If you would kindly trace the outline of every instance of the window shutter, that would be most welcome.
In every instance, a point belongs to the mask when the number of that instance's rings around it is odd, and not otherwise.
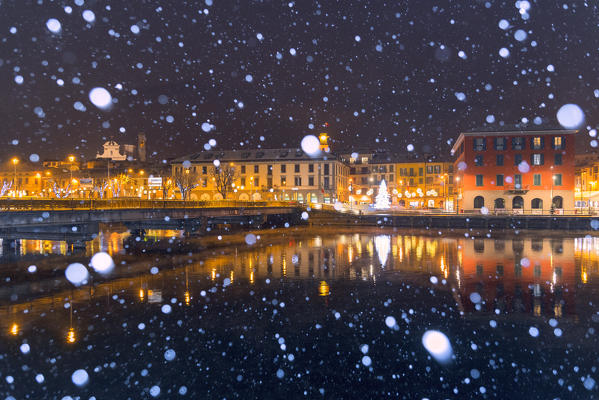
[[[531,154],[530,157],[530,163],[531,167],[533,165],[535,165],[534,162],[534,154]]]
[[[544,149],[544,137],[541,137],[541,149]]]
[[[540,165],[544,165],[544,154],[541,154]]]
[[[566,137],[564,136],[560,137],[562,138],[562,147],[560,148],[565,149],[565,147]]]

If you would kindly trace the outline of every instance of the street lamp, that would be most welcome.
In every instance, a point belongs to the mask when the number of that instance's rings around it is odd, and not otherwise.
[[[460,183],[460,178],[459,176],[455,178],[457,183],[458,188],[458,192],[456,196],[456,214],[459,214],[459,200],[460,188],[459,181]]]
[[[14,178],[13,183],[15,194],[15,198],[17,195],[17,172],[16,168],[18,163],[19,163],[19,159],[17,157],[13,157],[11,161],[13,163],[14,169]]]
[[[73,169],[73,164],[75,160],[75,156],[71,155],[70,154],[67,158],[68,162],[70,163],[69,167],[70,175],[70,182],[74,181],[73,180],[73,173],[72,175]]]

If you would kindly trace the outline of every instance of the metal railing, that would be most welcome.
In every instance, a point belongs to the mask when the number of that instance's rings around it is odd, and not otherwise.
[[[514,216],[525,215],[558,216],[562,215],[567,216],[582,216],[597,215],[597,211],[576,209],[572,210],[558,209],[503,209],[481,211],[481,209],[462,210],[461,208],[459,214],[498,216]]]
[[[91,210],[114,209],[154,209],[177,208],[244,208],[267,207],[300,207],[300,203],[291,201],[239,201],[231,200],[209,201],[157,200],[148,200],[132,198],[120,199],[14,199],[0,200],[0,211],[25,211],[48,210]]]

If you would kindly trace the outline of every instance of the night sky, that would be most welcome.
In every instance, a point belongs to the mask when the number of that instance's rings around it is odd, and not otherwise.
[[[559,126],[555,113],[565,103],[577,103],[587,116],[578,139],[580,150],[591,149],[599,99],[598,62],[598,9],[595,2],[571,1],[490,2],[480,1],[277,1],[223,0],[181,1],[0,1],[0,78],[1,158],[39,154],[40,158],[60,158],[71,153],[91,158],[108,137],[122,143],[134,143],[138,131],[147,133],[149,152],[156,161],[201,150],[209,139],[217,139],[217,149],[291,146],[298,147],[303,136],[320,132],[325,121],[337,151],[376,146],[405,154],[407,144],[414,144],[416,151],[447,154],[459,131],[483,127],[500,129],[502,124],[528,127]],[[111,93],[114,102],[108,111],[98,108],[88,99],[91,88],[102,87]],[[46,25],[50,17],[60,21],[61,31],[53,34]],[[507,57],[500,56],[501,47],[510,51]]]

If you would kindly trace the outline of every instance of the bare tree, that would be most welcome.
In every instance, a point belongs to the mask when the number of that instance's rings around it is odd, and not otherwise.
[[[71,185],[69,182],[65,188],[61,187],[60,182],[57,180],[52,179],[50,182],[52,186],[51,187],[52,192],[57,199],[61,199],[69,197],[71,193]]]
[[[210,173],[215,183],[216,188],[218,192],[222,195],[223,199],[227,199],[227,194],[233,189],[232,185],[237,177],[237,175],[235,167],[231,165],[226,165],[221,164],[219,167],[215,167],[211,169]]]
[[[99,195],[102,200],[104,197],[105,190],[107,189],[109,185],[109,181],[105,178],[101,178],[96,181],[96,185],[94,186],[93,191],[97,192]]]
[[[191,191],[199,185],[199,178],[197,174],[187,169],[180,172],[176,172],[173,177],[174,185],[179,189],[181,196],[182,200],[187,200]]]
[[[121,197],[121,193],[126,185],[130,180],[130,177],[124,174],[121,174],[110,180],[111,193],[112,192],[114,198],[118,198]]]
[[[2,183],[2,187],[0,189],[0,197],[2,197],[12,188],[13,184],[13,182],[11,181],[4,181],[3,179]]]

